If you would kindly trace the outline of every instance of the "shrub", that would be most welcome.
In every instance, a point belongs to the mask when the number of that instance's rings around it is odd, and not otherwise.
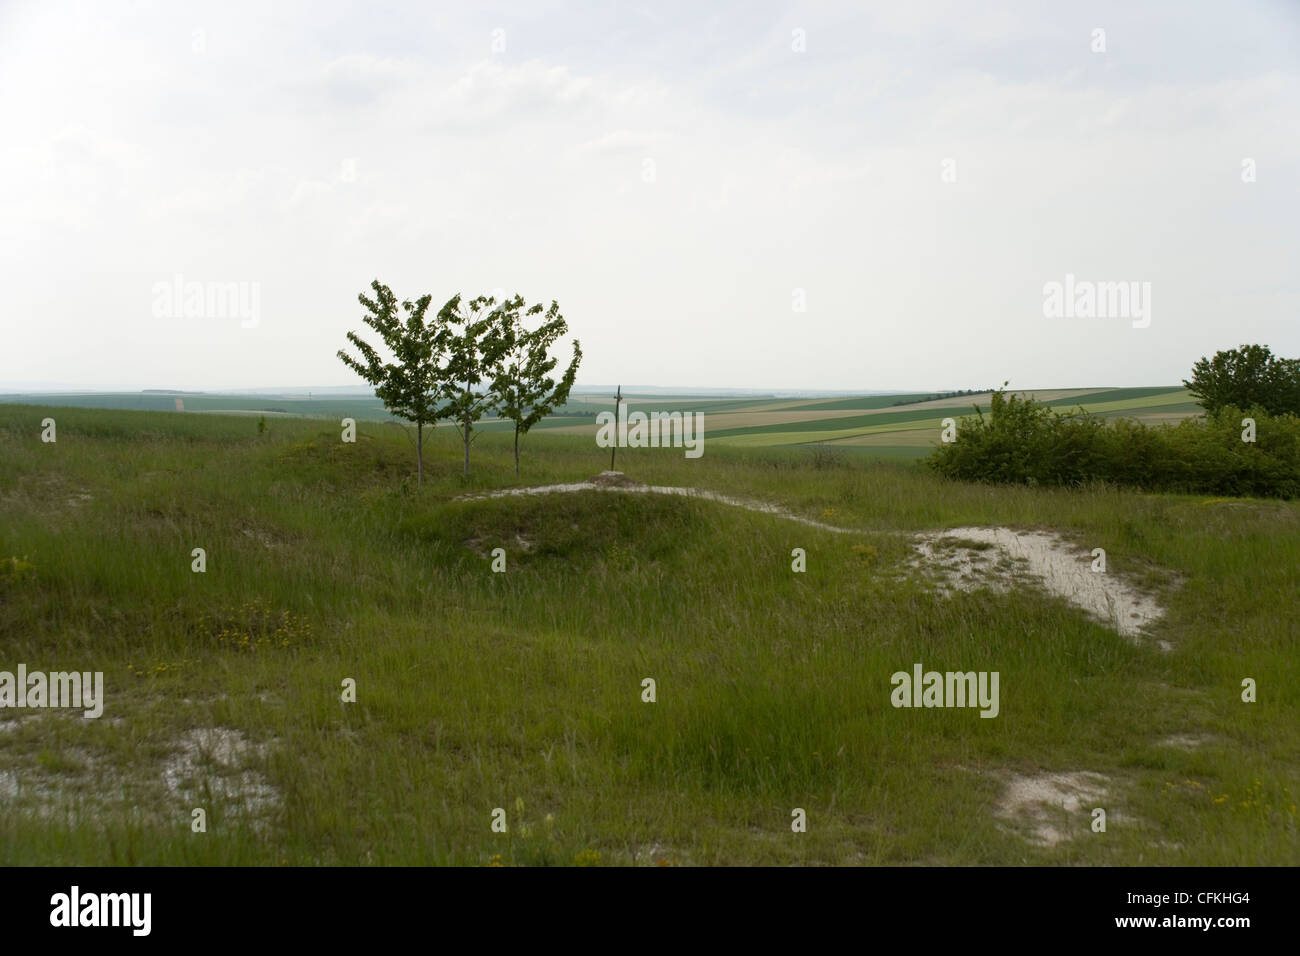
[[[1231,406],[1241,408],[1262,407],[1275,416],[1288,413],[1300,415],[1300,359],[1285,359],[1274,356],[1266,345],[1243,345],[1238,348],[1219,352],[1211,359],[1201,358],[1193,367],[1191,379],[1182,383],[1211,415]]]
[[[1300,419],[1291,414],[1272,415],[1262,406],[1243,411],[1231,404],[1210,415],[1152,427],[1127,419],[1103,419],[1085,412],[1061,413],[1033,399],[993,392],[990,414],[964,418],[958,426],[956,441],[938,446],[927,462],[938,473],[961,480],[1003,483],[1074,485],[1097,481],[1152,490],[1244,496],[1300,497]],[[1251,416],[1256,422],[1255,442],[1244,441],[1242,419]]]
[[[811,453],[813,468],[820,470],[843,467],[848,466],[842,449],[828,447],[821,443],[811,445]]]

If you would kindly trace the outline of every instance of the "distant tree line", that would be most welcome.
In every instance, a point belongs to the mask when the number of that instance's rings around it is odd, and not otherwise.
[[[891,407],[901,406],[921,403],[936,400],[978,394],[982,392],[971,389],[965,389],[933,394],[922,397],[909,398],[893,402]]]
[[[498,301],[491,295],[467,300],[457,293],[430,317],[431,295],[400,302],[388,287],[375,280],[371,285],[373,297],[363,293],[357,297],[366,310],[361,320],[377,332],[392,358],[388,360],[355,332],[346,333],[360,358],[340,350],[337,356],[371,385],[390,413],[417,424],[417,480],[423,482],[423,428],[441,421],[451,421],[460,433],[464,452],[464,473],[469,474],[470,450],[478,421],[492,414],[514,423],[514,461],[518,474],[520,437],[569,397],[582,355],[579,342],[575,339],[570,363],[558,380],[551,375],[560,361],[549,353],[555,342],[569,331],[557,303],[527,305],[520,295]]]

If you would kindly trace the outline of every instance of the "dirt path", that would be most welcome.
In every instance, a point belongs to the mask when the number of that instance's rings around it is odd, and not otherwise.
[[[1116,629],[1120,635],[1136,641],[1143,635],[1143,630],[1163,615],[1163,608],[1151,596],[1144,594],[1113,573],[1092,571],[1092,556],[1054,534],[1001,527],[984,528],[966,527],[912,535],[919,565],[938,569],[944,579],[943,594],[985,587],[1003,591],[1028,582],[1061,597],[1090,616]],[[633,481],[620,472],[605,471],[588,481],[501,490],[482,494],[460,496],[457,500],[474,500],[591,491],[631,494],[662,494],[713,501],[757,513],[773,515],[836,534],[910,534],[896,531],[870,531],[840,527],[797,515],[776,505],[692,487],[646,485]]]
[[[589,481],[508,489],[482,494],[459,496],[456,500],[478,500],[557,493],[595,491],[634,494],[660,494],[703,499],[728,505],[759,513],[774,515],[812,527],[839,534],[860,534],[868,532],[834,526],[797,515],[779,507],[754,500],[725,495],[703,489],[688,487],[647,485],[630,481],[622,473],[605,471]]]

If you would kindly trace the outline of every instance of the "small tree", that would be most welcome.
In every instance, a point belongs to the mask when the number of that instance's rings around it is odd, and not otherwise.
[[[422,427],[438,421],[444,371],[438,363],[446,348],[448,332],[438,321],[426,325],[425,316],[431,302],[431,295],[425,295],[415,301],[403,301],[400,308],[407,314],[404,322],[399,315],[396,297],[388,287],[376,280],[370,285],[375,294],[373,300],[362,293],[357,297],[367,311],[362,320],[379,334],[395,360],[385,362],[376,350],[351,330],[346,336],[361,354],[360,360],[339,349],[337,356],[375,388],[375,392],[390,412],[417,425],[417,481],[422,484]]]
[[[439,313],[437,321],[446,334],[447,361],[444,372],[444,393],[448,399],[447,404],[438,410],[438,417],[451,419],[461,434],[464,450],[464,474],[468,476],[470,450],[475,425],[494,404],[490,390],[482,387],[501,357],[504,346],[499,325],[500,308],[493,297],[478,297],[463,305],[459,294],[448,301]]]
[[[1242,344],[1241,348],[1217,352],[1212,360],[1203,357],[1194,365],[1191,379],[1182,383],[1211,415],[1228,406],[1246,409],[1261,407],[1275,415],[1287,413],[1300,414],[1300,359],[1285,359],[1274,357],[1267,346]]]
[[[517,295],[505,302],[497,313],[497,327],[501,342],[501,354],[494,372],[491,389],[498,414],[514,423],[514,453],[515,473],[519,474],[519,438],[568,399],[582,355],[579,341],[574,340],[572,360],[558,384],[550,375],[558,363],[558,358],[550,355],[551,346],[569,330],[555,300],[544,313],[540,325],[531,331],[526,326],[525,317],[543,314],[543,307],[539,302],[524,312],[524,298]]]

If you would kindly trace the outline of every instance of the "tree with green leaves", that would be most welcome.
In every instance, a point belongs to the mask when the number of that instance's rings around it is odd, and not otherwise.
[[[514,423],[514,471],[519,474],[519,438],[568,399],[582,356],[579,340],[574,340],[572,359],[558,383],[551,375],[558,363],[558,358],[550,354],[552,345],[569,330],[555,300],[546,310],[539,302],[524,312],[525,303],[522,295],[506,300],[495,314],[501,345],[500,356],[493,373],[491,390],[498,415]],[[528,329],[527,318],[538,315],[543,316],[536,328]]]
[[[444,331],[447,355],[443,381],[443,394],[448,401],[438,411],[438,417],[452,420],[460,433],[464,450],[464,475],[469,473],[470,446],[474,436],[474,426],[494,405],[494,397],[484,383],[489,381],[504,351],[504,343],[499,325],[502,308],[493,297],[478,297],[465,303],[459,294],[448,301],[439,312],[437,322]]]
[[[1182,382],[1207,412],[1213,414],[1228,406],[1244,410],[1260,406],[1273,415],[1289,413],[1300,415],[1300,359],[1284,359],[1273,356],[1269,347],[1260,345],[1243,345],[1236,349],[1218,352],[1212,359],[1201,358],[1193,367],[1192,378]]]
[[[399,314],[398,302],[391,290],[376,279],[371,285],[374,299],[363,293],[357,297],[367,311],[361,320],[377,332],[394,359],[386,361],[376,349],[361,339],[356,332],[348,331],[347,337],[361,355],[360,360],[339,349],[337,356],[375,388],[375,394],[392,414],[415,423],[417,427],[417,482],[423,483],[422,434],[424,425],[435,423],[440,416],[439,404],[446,372],[439,363],[447,347],[448,333],[439,315],[432,323],[424,320],[433,297],[425,295],[414,301],[406,300],[399,305],[406,319]]]

